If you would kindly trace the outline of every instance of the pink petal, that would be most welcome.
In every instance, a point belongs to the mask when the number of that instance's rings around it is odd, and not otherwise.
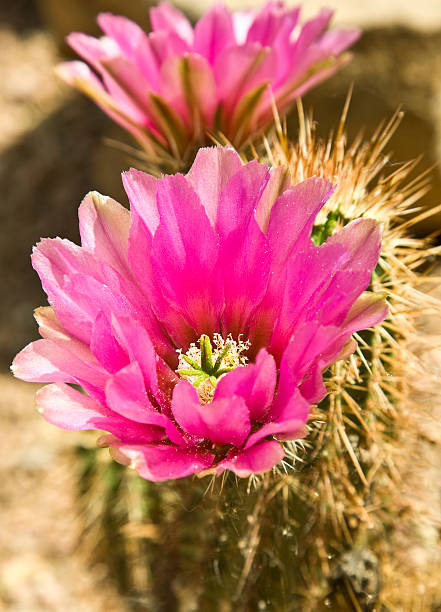
[[[277,270],[276,274],[280,273],[280,267],[284,265],[286,260],[294,249],[298,251],[303,250],[304,246],[309,245],[312,228],[317,214],[323,206],[335,189],[329,181],[317,177],[313,177],[296,185],[282,194],[271,209],[268,231],[268,238],[273,245],[273,269]]]
[[[340,54],[353,44],[361,37],[361,30],[347,30],[337,29],[325,32],[321,38],[319,44],[324,53],[335,56]]]
[[[250,341],[255,350],[263,346],[268,346],[282,298],[286,280],[286,263],[292,252],[301,252],[312,243],[310,237],[316,215],[334,189],[328,181],[313,177],[284,192],[275,202],[271,209],[267,235],[271,251],[271,268],[267,292],[259,308],[253,318],[249,334]]]
[[[93,99],[98,106],[110,117],[130,133],[144,146],[149,150],[151,143],[150,135],[126,109],[121,108],[117,101],[113,99],[103,86],[101,82],[84,62],[76,61],[60,63],[56,68],[57,75],[72,86],[82,91]]]
[[[322,297],[322,302],[321,306],[323,314],[322,319],[322,324],[340,324],[355,300],[369,284],[372,273],[378,261],[381,245],[381,230],[379,225],[376,221],[369,219],[360,219],[350,223],[327,240],[326,245],[340,245],[348,249],[349,257],[342,269],[335,277]]]
[[[170,304],[164,297],[159,280],[152,270],[151,253],[153,236],[159,224],[159,214],[156,201],[157,179],[143,172],[132,169],[122,175],[124,187],[130,200],[132,221],[129,238],[129,252],[130,268],[139,285],[148,299],[148,302],[154,306],[156,317],[162,322],[177,346],[185,348],[196,339],[194,331],[185,320]],[[163,358],[166,358],[169,363],[177,365],[177,357],[174,351],[170,352],[165,344],[162,349],[158,344],[160,334],[159,330],[152,338],[155,342],[155,346]]]
[[[374,294],[369,294],[359,298],[350,310],[342,326],[346,332],[353,333],[360,330],[370,328],[384,320],[388,314],[389,310],[382,295]]]
[[[157,30],[149,34],[148,39],[152,55],[156,60],[159,69],[165,60],[170,57],[176,55],[181,55],[187,53],[191,50],[187,42],[184,41],[179,35],[174,32],[163,30]]]
[[[129,363],[127,352],[122,347],[117,340],[112,332],[110,323],[104,312],[99,312],[93,326],[90,344],[91,351],[103,367],[110,373],[115,373]]]
[[[247,37],[247,42],[258,42],[264,46],[269,46],[273,45],[282,32],[286,35],[290,34],[296,25],[299,17],[300,11],[298,7],[292,10],[286,10],[283,2],[267,2],[257,15],[249,29]]]
[[[116,435],[119,439],[129,443],[158,441],[164,439],[164,433],[162,429],[133,423],[108,412],[98,402],[63,383],[48,385],[39,390],[36,395],[37,407],[47,421],[63,429],[72,430],[85,430],[96,429],[106,431]]]
[[[193,53],[186,53],[183,57],[173,56],[165,60],[161,68],[160,83],[160,93],[162,97],[178,114],[197,138],[201,138],[206,129],[211,129],[215,112],[218,104],[218,99],[216,86],[211,68],[205,58]]]
[[[11,367],[12,372],[16,377],[29,382],[62,382],[78,384],[86,389],[88,393],[99,399],[103,397],[102,390],[107,379],[107,374],[96,362],[88,363],[79,358],[74,353],[59,345],[54,340],[42,339],[29,344],[16,356]]]
[[[218,55],[224,49],[235,44],[235,39],[231,13],[224,5],[218,4],[212,7],[198,22],[195,27],[194,36],[194,51],[205,57],[210,64],[213,65]]]
[[[303,437],[303,428],[307,420],[310,408],[310,404],[304,399],[298,390],[295,390],[293,394],[282,410],[277,419],[264,425],[249,437],[246,442],[244,449],[250,448],[267,436],[272,435],[279,434],[283,440],[289,439],[291,440]]]
[[[82,361],[87,362],[100,368],[98,363],[91,351],[89,345],[70,335],[57,319],[52,307],[39,307],[34,312],[34,316],[39,326],[39,333],[43,338],[52,340],[57,344],[72,353]]]
[[[201,405],[196,389],[187,381],[181,381],[175,388],[173,395],[172,409],[176,420],[183,430],[192,435],[207,439],[216,444],[232,444],[239,447],[248,435],[250,430],[249,412],[243,398],[238,396],[231,396],[227,399],[217,399],[207,404]]]
[[[351,334],[381,321],[387,314],[388,309],[381,296],[370,296],[366,299],[356,304],[347,318],[346,324],[337,326],[331,325],[326,326],[322,325],[320,319],[309,321],[296,331],[284,352],[281,360],[279,382],[276,398],[270,410],[271,418],[277,419],[283,408],[291,397],[295,388],[301,383],[300,390],[307,400],[312,403],[320,401],[324,396],[326,392],[320,373],[333,362],[348,354],[348,349],[354,350],[354,343],[349,344]]]
[[[226,113],[231,115],[240,98],[259,85],[271,82],[276,65],[276,57],[270,48],[264,48],[258,43],[247,43],[243,45],[225,48],[217,57],[214,66],[214,73],[217,86],[221,96]]]
[[[223,147],[218,146],[199,149],[195,159],[187,177],[198,195],[212,226],[216,228],[218,207],[221,194],[231,177],[239,171],[242,167],[241,159],[234,149],[227,147]]]
[[[152,51],[150,43],[147,34],[134,22],[124,17],[112,15],[111,13],[101,13],[97,19],[98,23],[103,31],[119,45],[122,54],[132,61],[138,68],[148,82],[151,89],[156,90],[159,77],[159,67],[157,59]]]
[[[253,213],[270,177],[268,169],[263,165],[252,162],[242,167],[227,183],[221,194],[218,210],[218,229],[220,237],[220,259],[224,280],[225,309],[222,317],[224,329],[234,334],[238,334],[246,330],[250,318],[264,296],[267,286],[270,262],[270,253],[266,238],[254,219]],[[254,273],[259,269],[259,274]]]
[[[100,39],[78,32],[73,32],[68,35],[66,40],[71,48],[94,67],[98,71],[100,71],[100,61],[104,58],[119,56],[119,49],[117,44],[111,39]]]
[[[220,257],[220,267],[223,273],[225,307],[222,316],[222,324],[224,329],[235,337],[248,328],[252,315],[262,300],[266,292],[270,268],[270,253],[267,239],[252,216],[247,226],[240,227],[221,242]]]
[[[320,362],[310,367],[309,373],[305,380],[299,385],[299,389],[302,396],[310,404],[318,403],[324,398],[327,392],[323,379],[321,363]],[[350,341],[348,344],[352,350],[346,351],[344,355],[335,353],[332,358],[332,361],[336,361],[344,358],[350,355],[356,347]]]
[[[102,277],[102,269],[99,262],[95,260],[91,254],[70,242],[66,240],[56,239],[44,239],[33,250],[32,260],[33,266],[40,276],[43,288],[47,294],[50,302],[54,308],[57,317],[68,331],[88,344],[93,322],[99,310],[96,305],[78,304],[69,293],[69,288],[72,284],[72,277],[76,274],[85,271],[98,277]]]
[[[320,11],[318,15],[304,24],[301,29],[298,37],[295,43],[293,51],[293,60],[296,59],[303,54],[309,45],[310,45],[324,32],[333,16],[333,10],[325,8]]]
[[[228,457],[217,465],[217,475],[227,469],[232,471],[240,477],[247,477],[251,475],[268,471],[283,459],[285,452],[282,446],[278,441],[263,441],[244,451],[231,451]]]
[[[92,254],[68,241],[57,239],[53,240],[45,239],[35,248],[32,258],[33,265],[39,274],[44,288],[59,320],[69,333],[88,343],[94,322],[99,312],[111,313],[134,316],[149,328],[160,346],[164,342],[148,303],[128,274],[119,274],[115,269],[96,259]]]
[[[272,208],[277,200],[291,185],[291,178],[288,169],[283,166],[270,168],[270,176],[265,188],[257,205],[255,216],[257,222],[262,232],[267,233]]]
[[[168,421],[167,417],[159,413],[152,405],[147,395],[141,370],[137,362],[133,362],[110,377],[106,385],[106,401],[109,407],[116,413],[136,422],[165,427]]]
[[[128,243],[130,220],[130,212],[115,201],[96,192],[91,192],[83,200],[79,209],[79,223],[82,246],[93,254],[95,258],[104,261],[126,275],[129,271],[128,254]]]
[[[136,361],[140,368],[148,391],[155,395],[158,389],[156,371],[158,359],[152,343],[146,330],[139,323],[128,317],[117,316],[112,315],[112,325],[121,344],[125,349],[131,361]]]
[[[220,379],[217,385],[214,397],[215,400],[223,398],[227,399],[234,395],[241,396],[245,401],[250,414],[251,422],[260,421],[264,419],[268,409],[273,400],[277,377],[276,366],[273,357],[267,353],[264,348],[258,353],[255,363],[242,367],[237,368],[224,376]]]
[[[298,70],[287,79],[281,87],[277,89],[275,97],[278,108],[283,111],[296,99],[302,96],[308,91],[334,74],[351,60],[352,56],[348,53],[332,59],[317,47],[313,47],[304,59]],[[258,119],[261,121],[267,121],[272,120],[272,114],[267,110],[266,119],[263,115]],[[307,74],[310,74],[309,78],[305,78]]]
[[[151,235],[153,236],[159,224],[159,215],[156,202],[156,192],[158,179],[150,175],[132,168],[122,174],[122,181],[130,202],[132,214],[134,210],[138,214],[145,224]]]
[[[177,368],[177,353],[169,344],[165,335],[164,329],[177,347],[178,346],[186,351],[191,342],[197,339],[195,332],[186,319],[170,304],[161,287],[161,278],[155,273],[151,256],[152,246],[152,236],[146,225],[134,210],[131,215],[132,219],[129,241],[129,258],[132,272],[146,297],[145,301],[150,303],[156,317],[161,323],[161,328],[158,324],[155,332],[152,324],[148,325],[149,332],[158,354],[172,366]]]
[[[286,266],[286,280],[278,315],[271,339],[269,350],[279,362],[283,351],[295,330],[298,326],[307,323],[311,319],[330,315],[323,313],[323,295],[328,289],[337,273],[344,265],[350,256],[347,251],[341,244],[325,244],[320,247],[315,247],[311,244],[309,249],[297,253],[293,253]]]
[[[340,244],[347,248],[351,257],[346,264],[346,268],[356,270],[368,270],[367,274],[370,276],[378,261],[381,245],[381,228],[378,222],[372,219],[357,219],[346,225],[343,229],[329,237],[327,241],[328,244]]]
[[[159,5],[150,9],[150,18],[153,31],[164,30],[167,32],[173,32],[189,45],[193,44],[193,29],[190,23],[183,13],[176,8],[171,4],[167,2],[161,2]]]
[[[221,193],[218,208],[218,219],[217,228],[221,238],[225,239],[233,232],[246,229],[261,196],[269,180],[270,176],[269,168],[263,164],[259,164],[257,161],[253,161],[241,167],[226,183]]]
[[[149,95],[152,91],[149,85],[137,67],[124,57],[111,57],[109,58],[104,58],[100,61],[101,71],[107,87],[112,96],[121,108],[135,121],[142,125],[148,126],[150,129],[157,130],[157,126],[153,116],[153,110],[150,103]]]
[[[277,96],[293,99],[301,94],[315,83],[313,78],[310,85],[305,88],[299,84],[309,81],[306,76],[317,71],[320,64],[329,62],[333,55],[320,46],[322,36],[332,17],[333,11],[324,8],[317,16],[303,25],[297,38],[294,42],[289,38],[284,42],[280,40],[281,44],[276,46],[280,65],[275,86],[277,90]],[[293,91],[297,90],[295,97]]]
[[[130,445],[113,443],[111,449],[111,454],[115,460],[126,465],[130,465],[145,479],[156,482],[179,478],[208,469],[212,464],[214,458],[212,454],[199,452],[194,449],[183,449],[162,444],[140,445]]]
[[[316,321],[311,321],[298,330],[289,343],[283,354],[280,365],[280,372],[277,393],[270,411],[270,418],[277,419],[290,400],[298,386],[306,376],[317,373],[317,367],[321,372],[328,364],[323,356],[331,347],[333,358],[337,357],[349,337],[341,338],[339,328],[322,326]],[[313,391],[317,397],[316,401],[320,401],[326,392],[321,377],[315,378],[317,385]],[[308,400],[312,401],[309,396]]]
[[[153,273],[158,279],[161,288],[173,308],[182,313],[199,336],[203,333],[210,335],[217,329],[220,313],[223,305],[222,292],[217,265],[218,256],[217,239],[198,197],[187,180],[181,174],[171,176],[164,176],[158,184],[157,199],[161,222],[154,236],[152,254]],[[195,239],[195,228],[197,228],[197,239]]]

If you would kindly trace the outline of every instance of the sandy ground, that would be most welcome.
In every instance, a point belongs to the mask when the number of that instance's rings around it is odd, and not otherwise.
[[[122,612],[123,607],[112,587],[105,582],[105,569],[98,567],[91,571],[77,552],[80,542],[82,526],[75,499],[75,475],[72,463],[72,449],[76,434],[67,434],[47,425],[34,409],[34,394],[39,386],[20,382],[7,375],[1,375],[0,380],[0,412],[2,420],[2,443],[0,447],[0,611],[18,612]]]

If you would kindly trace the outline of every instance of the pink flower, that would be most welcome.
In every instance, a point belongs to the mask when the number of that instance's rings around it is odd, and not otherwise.
[[[133,465],[144,478],[157,481],[176,478],[213,468],[217,474],[228,468],[240,476],[269,470],[285,456],[281,441],[302,437],[311,403],[319,402],[326,393],[321,374],[329,364],[354,350],[351,333],[382,321],[388,309],[382,299],[371,294],[361,297],[379,257],[380,229],[374,220],[355,220],[316,248],[310,238],[315,216],[334,189],[329,182],[315,177],[288,188],[284,168],[271,169],[254,161],[243,166],[238,155],[230,148],[201,148],[189,173],[156,178],[133,169],[122,176],[131,204],[131,213],[113,200],[91,192],[79,208],[81,247],[60,238],[42,240],[31,257],[52,306],[35,311],[42,339],[28,345],[14,358],[14,375],[27,381],[52,382],[37,393],[38,406],[47,421],[66,429],[101,429],[111,434],[103,439],[118,460]],[[81,385],[85,394],[70,385]]]
[[[181,158],[192,144],[207,142],[206,132],[223,133],[233,145],[240,146],[249,135],[264,128],[272,121],[274,100],[280,112],[286,110],[292,101],[329,76],[349,60],[349,55],[342,53],[359,38],[359,30],[327,30],[333,11],[324,8],[315,18],[300,26],[299,21],[300,8],[286,9],[282,2],[268,2],[260,11],[231,12],[223,4],[217,4],[200,19],[194,28],[180,11],[166,2],[149,11],[153,31],[148,35],[136,24],[126,18],[106,13],[99,14],[98,23],[106,36],[97,39],[82,33],[71,33],[68,38],[69,45],[93,67],[77,61],[60,64],[59,74],[67,81],[93,98],[108,115],[131,133],[152,154],[162,150]]]

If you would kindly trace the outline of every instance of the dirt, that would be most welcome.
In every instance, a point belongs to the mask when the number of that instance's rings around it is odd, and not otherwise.
[[[77,552],[82,532],[82,520],[76,509],[76,475],[72,460],[72,451],[76,438],[75,434],[67,434],[46,424],[34,408],[34,395],[39,385],[26,384],[13,379],[8,375],[1,375],[0,380],[0,412],[2,416],[2,443],[0,447],[0,609],[12,612],[122,612],[124,609],[112,587],[105,580],[106,572],[104,567],[89,568]]]

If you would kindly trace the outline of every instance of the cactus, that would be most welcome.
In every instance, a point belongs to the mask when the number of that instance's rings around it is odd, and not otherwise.
[[[349,96],[335,137],[326,142],[317,139],[312,118],[306,118],[299,103],[299,141],[291,143],[281,123],[253,153],[261,161],[288,166],[294,184],[315,174],[329,179],[338,185],[314,227],[313,238],[318,244],[349,220],[361,217],[375,218],[383,224],[383,251],[371,282],[371,290],[387,295],[391,313],[383,323],[356,336],[358,349],[349,359],[337,362],[326,373],[329,394],[311,413],[306,439],[287,446],[287,457],[280,467],[263,476],[239,480],[231,473],[220,478],[191,478],[159,484],[143,481],[132,471],[107,461],[104,449],[81,449],[80,502],[95,559],[106,561],[131,609],[157,612],[291,610],[313,611],[329,609],[355,611],[406,609],[406,579],[394,570],[394,549],[386,542],[396,528],[397,516],[403,516],[410,531],[418,518],[400,484],[403,474],[403,458],[415,444],[424,408],[413,400],[413,384],[418,377],[420,385],[433,385],[433,375],[428,373],[415,351],[417,317],[422,313],[440,313],[440,304],[421,289],[428,281],[429,263],[438,250],[429,240],[412,237],[412,226],[435,211],[416,212],[415,205],[428,188],[427,172],[412,180],[415,161],[390,170],[385,149],[402,116],[398,112],[366,142],[361,137],[347,145],[344,128],[349,101]]]

